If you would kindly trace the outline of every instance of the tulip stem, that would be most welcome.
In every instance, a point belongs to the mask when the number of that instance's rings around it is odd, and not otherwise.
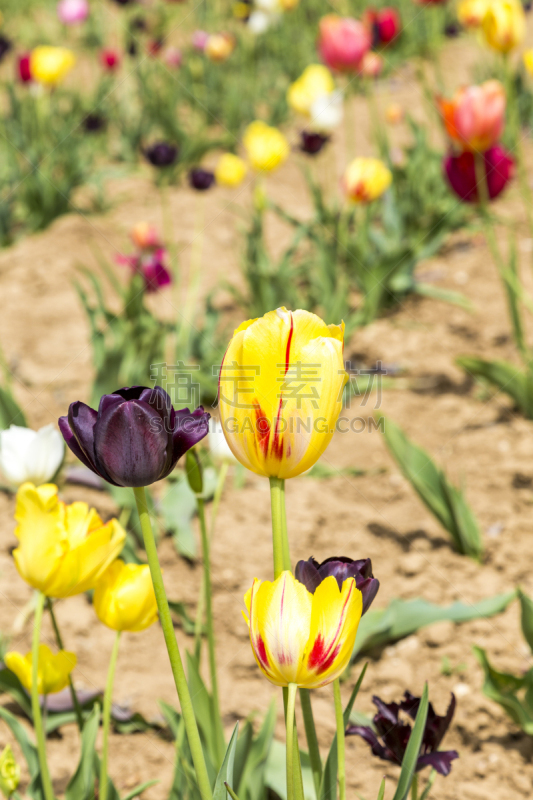
[[[82,709],[74,686],[71,674],[68,677],[70,691],[78,726],[80,733],[82,732],[84,724]],[[51,599],[47,596],[46,601],[46,606],[49,612],[56,639],[57,644],[60,650],[64,650],[64,646],[53,608],[53,604]]]
[[[212,800],[212,792],[204,755],[188,686],[167,600],[153,532],[147,507],[145,491],[143,487],[138,487],[133,489],[137,505],[147,558],[150,568],[159,614],[172,671],[178,695],[187,736],[198,783],[198,787],[202,800]]]
[[[39,699],[38,680],[40,633],[45,601],[45,595],[38,591],[35,610],[32,649],[32,669],[31,698],[32,714],[37,746],[41,782],[45,800],[54,800],[54,794],[46,757],[46,743]]]
[[[287,793],[287,800],[294,800],[294,744],[297,739],[294,735],[294,720],[297,685],[293,683],[288,684],[286,719],[286,771]]]
[[[118,655],[121,631],[117,631],[115,638],[109,665],[103,705],[103,717],[102,721],[103,735],[102,753],[100,773],[99,794],[99,800],[107,800],[109,782],[108,775],[108,757],[109,735],[111,716],[112,700],[114,680]]]
[[[318,799],[322,778],[322,764],[312,709],[310,691],[301,687],[299,691],[300,699],[300,703],[303,716],[311,766],[316,793]]]
[[[339,800],[346,800],[346,783],[345,760],[345,731],[344,718],[340,688],[340,679],[336,678],[333,683],[337,736],[338,768],[339,794]]]
[[[211,568],[210,563],[210,545],[205,516],[205,506],[203,497],[196,495],[201,534],[204,569],[205,597],[208,649],[212,696],[215,713],[215,730],[218,760],[218,766],[222,764],[226,748],[220,710],[217,675],[214,626],[212,604]]]
[[[285,489],[284,480],[270,476],[271,505],[273,544],[274,566],[274,577],[275,579],[285,570],[291,569],[287,531],[285,504]]]

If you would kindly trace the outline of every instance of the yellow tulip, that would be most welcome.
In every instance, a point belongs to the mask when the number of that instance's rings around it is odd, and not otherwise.
[[[215,169],[215,179],[217,184],[229,187],[238,187],[243,180],[247,172],[247,167],[245,161],[232,153],[224,153],[220,158]]]
[[[215,62],[223,62],[231,55],[235,47],[235,40],[232,35],[225,33],[218,33],[209,36],[205,45],[204,52],[209,59]]]
[[[94,608],[100,621],[113,630],[136,632],[146,629],[157,620],[157,605],[150,572],[149,565],[126,564],[118,558],[110,566],[96,583],[93,599]]]
[[[233,334],[221,367],[219,383],[219,409],[224,432],[231,451],[244,466],[259,475],[283,479],[295,477],[310,468],[323,453],[331,440],[342,405],[343,388],[347,380],[343,359],[344,324],[327,326],[317,315],[301,310],[292,312],[282,307],[258,319],[245,321]]]
[[[492,0],[461,0],[457,8],[457,13],[459,21],[466,29],[475,29],[480,28]]]
[[[77,662],[76,655],[72,652],[61,650],[54,655],[46,644],[39,644],[38,675],[37,685],[39,694],[46,695],[59,692],[68,685],[69,677]],[[32,687],[32,653],[28,652],[25,656],[18,652],[14,651],[6,654],[4,658],[4,663],[18,678],[23,686],[30,692]]]
[[[258,171],[267,172],[274,170],[286,160],[289,154],[289,145],[286,138],[279,130],[261,121],[254,121],[247,127],[243,137],[243,142],[253,168]]]
[[[295,111],[305,116],[310,116],[311,112],[311,108],[316,100],[332,93],[335,89],[335,84],[332,76],[329,70],[324,65],[312,64],[307,67],[299,78],[289,86],[287,93],[287,101],[290,107]]]
[[[21,771],[19,765],[15,760],[11,747],[8,743],[0,755],[0,790],[8,799],[15,792],[19,784]]]
[[[509,52],[521,43],[525,35],[526,27],[525,15],[521,0],[492,0],[483,18],[482,29],[486,42],[491,48],[503,53]]]
[[[284,571],[273,583],[256,579],[244,598],[249,616],[242,612],[249,627],[251,645],[257,663],[264,675],[275,685],[284,687],[291,683],[310,689],[324,686],[339,677],[349,664],[362,611],[362,595],[353,578],[346,579],[340,589],[334,576],[329,576],[322,581],[313,594],[288,571]]]
[[[126,537],[126,533],[115,518],[104,524],[96,512],[83,502],[77,502],[67,505],[58,499],[56,485],[46,484],[36,488],[32,483],[25,483],[17,491],[15,519],[19,524],[14,532],[20,543],[13,553],[18,572],[25,581],[48,596],[61,598],[81,593],[94,587],[95,582],[121,551]]]
[[[533,49],[527,49],[523,54],[523,61],[526,68],[529,74],[533,76]]]
[[[353,202],[360,203],[372,202],[381,196],[388,188],[392,181],[392,173],[380,159],[358,157],[349,164],[346,170],[343,181],[346,194]]]
[[[280,5],[283,11],[291,11],[295,9],[298,5],[299,4],[299,0],[279,0]]]
[[[38,46],[30,53],[30,69],[32,78],[38,82],[45,84],[54,85],[60,83],[70,71],[74,65],[76,60],[74,54],[68,48],[48,46]]]

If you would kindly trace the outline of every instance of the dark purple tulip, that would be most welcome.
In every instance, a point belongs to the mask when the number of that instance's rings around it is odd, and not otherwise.
[[[201,406],[192,412],[187,409],[175,411],[168,394],[160,387],[149,388],[137,386],[118,390],[112,394],[103,396],[100,401],[98,412],[80,401],[70,404],[68,415],[59,419],[59,426],[67,445],[83,464],[105,480],[112,484],[125,487],[137,487],[146,486],[166,477],[174,468],[179,458],[207,435],[210,416]]]
[[[0,63],[7,53],[12,49],[12,45],[11,41],[4,36],[0,34]]]
[[[170,167],[175,161],[178,154],[178,148],[174,145],[164,142],[157,142],[145,149],[144,153],[149,162],[154,166],[159,168]]]
[[[352,560],[346,557],[332,557],[319,564],[312,556],[306,561],[302,560],[297,563],[295,570],[295,578],[305,585],[308,590],[313,594],[320,583],[327,577],[331,575],[335,577],[340,589],[345,580],[351,577],[355,579],[356,587],[361,591],[363,598],[363,614],[367,611],[374,599],[379,589],[379,581],[373,577],[371,559]]]
[[[300,135],[301,139],[299,147],[301,151],[302,151],[309,155],[314,155],[318,154],[329,140],[330,137],[316,132],[302,131]]]
[[[190,170],[188,177],[191,187],[197,190],[202,191],[208,190],[213,184],[215,180],[215,177],[213,172],[199,168],[194,168]]]
[[[372,697],[378,711],[373,720],[376,732],[369,726],[351,725],[346,730],[346,735],[359,735],[370,744],[373,754],[384,760],[401,765],[412,730],[411,725],[400,721],[398,712],[402,711],[415,720],[421,698],[414,696],[407,690],[401,703],[385,703],[376,696]],[[451,770],[451,762],[458,757],[457,751],[438,751],[439,746],[452,720],[456,703],[453,693],[445,716],[440,716],[436,714],[431,703],[429,703],[427,719],[420,754],[417,761],[416,772],[429,765],[442,775],[447,776]]]
[[[479,198],[474,157],[472,152],[464,152],[459,155],[449,155],[444,158],[444,170],[453,191],[465,202],[477,202]],[[501,145],[495,145],[483,153],[487,181],[488,193],[491,200],[497,197],[503,190],[514,174],[514,160]]]
[[[85,131],[90,132],[97,132],[103,130],[106,126],[106,120],[104,116],[94,113],[90,113],[84,118],[83,124]]]

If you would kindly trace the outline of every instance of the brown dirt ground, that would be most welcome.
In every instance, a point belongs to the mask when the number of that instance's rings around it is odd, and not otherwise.
[[[519,585],[533,595],[531,518],[533,467],[533,427],[511,409],[506,397],[482,398],[453,363],[462,352],[514,360],[503,294],[482,235],[460,233],[440,257],[420,266],[421,271],[436,270],[443,276],[438,285],[462,291],[474,303],[474,313],[426,299],[408,299],[397,312],[358,333],[347,349],[365,360],[399,364],[405,372],[394,388],[383,393],[381,408],[446,467],[453,478],[466,483],[468,498],[487,536],[487,558],[482,567],[453,552],[445,534],[417,498],[388,455],[378,432],[337,435],[323,459],[334,468],[354,466],[375,471],[356,479],[340,475],[321,483],[306,477],[289,482],[287,497],[292,559],[338,553],[371,557],[382,586],[375,605],[382,608],[394,597],[422,597],[435,603],[473,602]],[[16,393],[34,427],[56,420],[71,400],[88,397],[92,370],[88,328],[71,283],[78,263],[95,264],[91,248],[97,245],[108,257],[124,246],[128,229],[141,218],[160,224],[159,198],[146,172],[108,187],[113,209],[101,217],[68,215],[45,232],[28,238],[0,254],[0,340],[16,379]],[[443,622],[388,648],[371,663],[356,707],[369,714],[374,692],[391,701],[408,689],[419,694],[426,679],[438,711],[443,712],[452,690],[458,695],[458,711],[444,744],[461,752],[448,779],[438,779],[432,795],[439,800],[495,798],[518,800],[531,795],[533,741],[514,726],[500,708],[481,694],[482,675],[471,649],[474,642],[486,648],[497,667],[520,672],[533,664],[519,629],[518,608],[514,603],[503,616],[456,626]],[[260,674],[253,659],[241,613],[243,595],[255,576],[270,578],[271,547],[268,484],[252,474],[241,491],[230,480],[221,504],[213,550],[214,597],[222,702],[226,728],[253,711],[264,712],[275,690]],[[142,634],[123,636],[115,700],[130,703],[151,718],[157,714],[157,698],[177,703],[160,627],[156,625]],[[250,185],[237,192],[212,191],[205,199],[201,289],[204,294],[224,278],[239,280],[238,222],[232,204],[247,207]],[[151,734],[111,737],[111,775],[121,790],[156,776],[161,782],[144,793],[146,800],[166,799],[173,768],[173,745]],[[102,626],[82,596],[58,604],[58,616],[68,648],[77,652],[76,683],[87,688],[103,687],[113,634]],[[0,494],[1,582],[0,629],[8,635],[31,593],[16,572],[8,550],[13,544],[13,500]],[[350,738],[347,753],[350,794],[375,798],[382,774],[397,777],[397,770],[371,757],[366,743]],[[188,188],[175,188],[169,193],[175,237],[185,284],[199,205]],[[160,546],[169,596],[193,604],[199,594],[201,568],[177,559],[169,539]],[[294,158],[266,183],[270,194],[290,210],[304,215],[310,205]],[[61,794],[77,761],[78,741],[75,726],[68,726],[48,744],[56,791]],[[381,108],[392,98],[418,114],[421,106],[412,68],[408,66],[378,88]],[[465,80],[480,50],[465,41],[451,43],[442,58],[450,88]],[[527,277],[533,242],[525,228],[517,188],[513,187],[498,207],[503,216],[517,220],[523,272]],[[327,748],[335,727],[330,687],[316,692],[314,702],[322,747]],[[101,494],[71,487],[64,491],[65,500],[88,499],[104,514],[113,513],[112,503]],[[367,112],[360,101],[354,109],[358,152],[369,152]],[[182,314],[182,295],[166,291],[154,298],[162,315]],[[327,165],[341,170],[346,157],[341,135]],[[12,645],[25,651],[30,645],[30,625],[14,636]],[[453,666],[467,665],[451,676],[442,675],[441,662],[446,656]],[[287,233],[271,220],[271,242],[282,242]],[[367,418],[373,410],[353,404],[347,415]],[[0,726],[0,748],[11,738],[3,722]],[[178,631],[182,648],[190,642]],[[281,705],[277,735],[282,736]],[[400,125],[398,139],[406,136]]]

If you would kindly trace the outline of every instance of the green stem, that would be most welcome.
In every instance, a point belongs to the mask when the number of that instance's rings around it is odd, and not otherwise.
[[[212,606],[212,593],[210,559],[210,544],[206,524],[204,499],[198,494],[196,497],[200,524],[204,570],[206,619],[207,623],[207,634],[211,687],[215,717],[215,727],[218,761],[220,766],[224,760],[225,748],[224,733],[222,724],[218,689],[214,626]]]
[[[49,772],[46,755],[46,744],[40,706],[38,688],[39,647],[40,641],[40,633],[45,601],[45,595],[38,591],[36,603],[32,647],[32,670],[31,701],[33,721],[37,745],[41,781],[45,800],[54,800],[54,794]]]
[[[300,701],[303,716],[306,735],[313,778],[315,786],[317,799],[319,797],[319,793],[322,777],[322,765],[312,708],[310,691],[301,687],[299,691]]]
[[[411,789],[411,800],[418,800],[418,775],[415,774],[413,778]]]
[[[285,570],[290,570],[291,566],[289,551],[286,520],[285,505],[284,480],[278,478],[270,477],[272,527],[273,541],[274,567],[274,577],[276,578]]]
[[[293,733],[294,723],[295,702],[296,696],[297,685],[291,682],[288,687],[286,722],[286,771],[287,793],[287,800],[294,800],[294,742],[295,738]]]
[[[221,466],[219,471],[216,488],[214,493],[211,517],[211,527],[210,534],[212,539],[214,534],[215,524],[219,506],[223,491],[229,467],[229,463],[225,460]]]
[[[107,800],[109,782],[108,777],[108,757],[109,735],[111,716],[112,700],[114,680],[118,655],[121,632],[117,630],[109,664],[103,707],[103,718],[102,723],[103,733],[102,756],[101,761],[99,791],[99,800]]]
[[[82,711],[72,679],[71,674],[69,674],[69,686],[72,700],[80,733],[82,732],[84,723]],[[49,612],[56,639],[57,644],[60,650],[64,650],[64,646],[53,608],[53,604],[49,596],[46,599],[46,606]]]
[[[174,629],[166,595],[154,537],[147,507],[144,487],[133,488],[138,509],[145,548],[150,569],[160,618],[171,667],[178,695],[190,749],[198,783],[198,787],[202,800],[212,800],[212,792],[190,694]]]
[[[339,800],[346,800],[346,783],[345,760],[345,732],[344,719],[340,687],[340,681],[338,677],[333,683],[337,736],[338,766],[339,796]]]

